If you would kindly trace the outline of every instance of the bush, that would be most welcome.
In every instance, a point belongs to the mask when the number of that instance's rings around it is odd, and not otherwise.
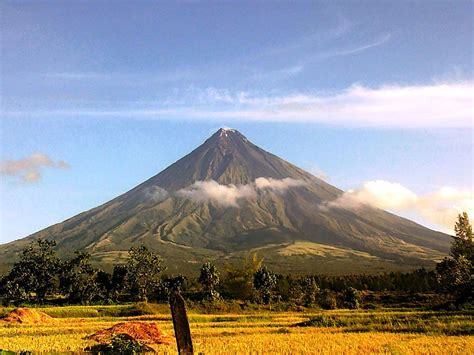
[[[297,325],[295,326],[306,327],[310,326],[319,327],[337,327],[346,326],[347,324],[341,320],[336,318],[323,316],[324,315],[320,315],[310,319],[310,320],[295,324]]]
[[[128,307],[120,311],[120,316],[135,316],[148,315],[152,315],[160,313],[160,309],[158,305],[150,303],[144,302],[134,303],[131,307]]]
[[[116,334],[111,340],[110,344],[101,344],[86,348],[85,351],[89,351],[96,354],[124,354],[128,355],[155,352],[152,348],[146,345],[141,343],[129,335],[127,334]]]

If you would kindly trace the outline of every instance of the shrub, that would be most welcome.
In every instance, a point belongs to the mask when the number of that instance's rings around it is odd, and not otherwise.
[[[310,320],[295,324],[297,325],[295,326],[306,327],[312,326],[317,327],[339,327],[347,325],[346,323],[339,319],[331,317],[328,317],[321,315],[310,319]]]
[[[143,344],[127,334],[116,334],[111,340],[110,344],[100,344],[90,347],[86,348],[85,351],[89,351],[96,354],[126,354],[124,355],[139,354],[153,352],[154,354],[155,350],[145,344]]]

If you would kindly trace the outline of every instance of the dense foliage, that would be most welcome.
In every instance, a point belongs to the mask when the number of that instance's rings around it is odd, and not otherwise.
[[[56,291],[58,284],[58,276],[60,269],[61,263],[54,249],[56,243],[52,241],[38,239],[40,240],[32,243],[24,249],[20,256],[20,260],[15,264],[8,275],[3,278],[3,296],[17,303],[24,301],[31,301],[33,293],[35,296],[35,301],[39,303],[43,303],[47,295]]]

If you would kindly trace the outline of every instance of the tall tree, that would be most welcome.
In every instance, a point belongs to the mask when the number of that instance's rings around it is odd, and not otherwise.
[[[472,263],[474,263],[474,245],[473,238],[472,227],[470,223],[468,214],[464,212],[458,215],[458,219],[455,225],[455,236],[454,241],[451,248],[451,257],[456,258],[463,256],[468,259]]]
[[[218,285],[220,280],[220,276],[218,271],[215,265],[211,264],[210,262],[206,262],[206,263],[202,265],[200,272],[199,281],[203,287],[205,292],[206,297],[209,301],[213,301],[219,298],[220,296],[216,289],[217,285]]]
[[[265,266],[262,266],[254,275],[254,285],[255,289],[259,292],[261,301],[265,304],[270,304],[272,292],[276,285],[277,281],[276,275]]]
[[[158,253],[148,250],[148,248],[142,245],[138,247],[132,247],[129,251],[129,258],[126,266],[127,272],[125,278],[125,282],[131,294],[136,296],[137,300],[146,302],[148,299],[148,294],[158,285],[160,281],[159,277],[161,272],[165,270],[162,259]]]
[[[441,263],[437,264],[436,269],[437,279],[441,289],[446,292],[454,294],[458,305],[464,303],[473,302],[474,296],[474,244],[471,225],[467,213],[465,212],[458,216],[458,219],[455,225],[455,231],[456,235],[451,248],[451,257],[444,259]]]
[[[315,280],[314,277],[306,277],[302,282],[302,286],[304,297],[303,301],[305,306],[308,307],[313,305],[317,303],[318,297],[318,295],[320,291],[320,289]]]

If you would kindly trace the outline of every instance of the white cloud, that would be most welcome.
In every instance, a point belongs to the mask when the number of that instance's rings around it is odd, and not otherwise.
[[[466,211],[469,215],[474,217],[474,195],[473,191],[464,191],[450,187],[443,187],[437,191],[423,195],[419,195],[399,184],[381,180],[365,182],[360,189],[346,191],[342,196],[328,204],[327,207],[331,207],[351,209],[356,209],[366,204],[398,213],[414,213],[445,229],[447,229],[452,232],[453,227],[459,213]]]
[[[352,48],[340,49],[326,52],[317,56],[315,59],[324,58],[328,58],[338,56],[344,56],[353,54],[367,50],[382,45],[390,40],[392,34],[386,34],[381,37],[373,42],[360,45]]]
[[[62,160],[55,161],[45,154],[41,153],[35,153],[30,156],[19,160],[4,160],[0,162],[0,174],[6,176],[10,176],[18,178],[21,182],[28,183],[39,181],[42,176],[42,171],[44,168],[65,169],[69,168],[69,164]]]
[[[158,186],[151,186],[143,190],[144,198],[145,200],[153,203],[157,203],[163,201],[169,197],[169,195],[168,191]]]
[[[248,55],[244,58],[247,60],[261,57],[281,55],[283,53],[306,53],[317,45],[331,43],[349,33],[353,28],[355,24],[344,18],[340,18],[336,26],[325,30],[311,33],[301,38],[293,38],[289,41],[275,46],[264,48],[257,54],[252,55]]]
[[[305,170],[310,173],[314,176],[324,181],[326,181],[330,180],[330,178],[328,174],[324,171],[317,165],[311,162],[305,162]]]
[[[255,184],[256,188],[262,190],[269,189],[275,192],[281,193],[287,190],[288,188],[293,187],[305,185],[305,181],[290,178],[278,179],[260,177],[255,180]]]
[[[248,81],[252,82],[259,81],[274,82],[291,78],[298,75],[304,71],[305,66],[302,64],[298,64],[294,65],[272,70],[260,70],[249,76]]]
[[[418,199],[417,195],[413,192],[399,184],[381,180],[371,181],[365,182],[361,188],[356,190],[349,190],[336,200],[331,202],[329,206],[340,207],[350,207],[355,208],[362,204],[369,204],[384,209],[402,209],[407,208],[417,203]]]
[[[226,92],[226,101],[232,105],[220,105],[220,109],[216,110],[202,109],[186,109],[182,114],[197,118],[210,118],[262,121],[302,122],[325,123],[346,126],[411,128],[442,127],[473,127],[474,93],[474,84],[470,82],[459,82],[457,83],[437,83],[430,85],[408,86],[395,85],[372,88],[359,85],[354,85],[340,92],[330,93],[302,94],[296,94],[284,96],[254,96],[245,92],[240,92],[233,94]],[[206,107],[212,107],[216,102],[210,97]]]
[[[205,202],[210,200],[226,207],[238,207],[237,200],[244,198],[251,198],[255,196],[255,190],[249,185],[236,185],[232,184],[226,185],[222,185],[213,180],[208,181],[198,181],[189,187],[179,190],[177,194],[191,199],[198,202]]]
[[[288,189],[292,187],[301,186],[305,184],[303,181],[290,178],[278,179],[260,177],[255,180],[255,182],[243,185],[237,185],[231,184],[227,185],[221,184],[213,180],[205,181],[198,181],[186,188],[177,191],[178,195],[183,196],[198,202],[203,202],[212,201],[226,207],[238,207],[238,201],[241,199],[248,199],[255,198],[260,190],[270,190],[275,193],[283,193]]]
[[[46,77],[51,78],[55,78],[67,80],[79,80],[102,79],[108,79],[109,77],[110,76],[104,73],[92,72],[52,72],[54,73],[49,73],[45,74]]]
[[[448,227],[452,229],[459,213],[466,211],[472,219],[474,216],[474,195],[473,191],[464,191],[449,187],[444,187],[433,193],[421,197],[419,202],[417,205],[417,209],[421,215],[440,225]]]
[[[154,108],[113,110],[106,109],[41,111],[32,112],[18,111],[5,112],[9,115],[71,116],[148,118],[153,119],[168,119],[174,117],[179,119],[208,120],[290,122],[322,123],[340,126],[363,127],[417,128],[473,127],[474,93],[474,82],[457,82],[455,83],[436,83],[428,85],[389,85],[373,88],[360,85],[353,85],[339,92],[299,93],[281,96],[256,95],[243,91],[234,92],[212,88],[204,90],[194,90],[174,103],[170,100],[157,104]]]

